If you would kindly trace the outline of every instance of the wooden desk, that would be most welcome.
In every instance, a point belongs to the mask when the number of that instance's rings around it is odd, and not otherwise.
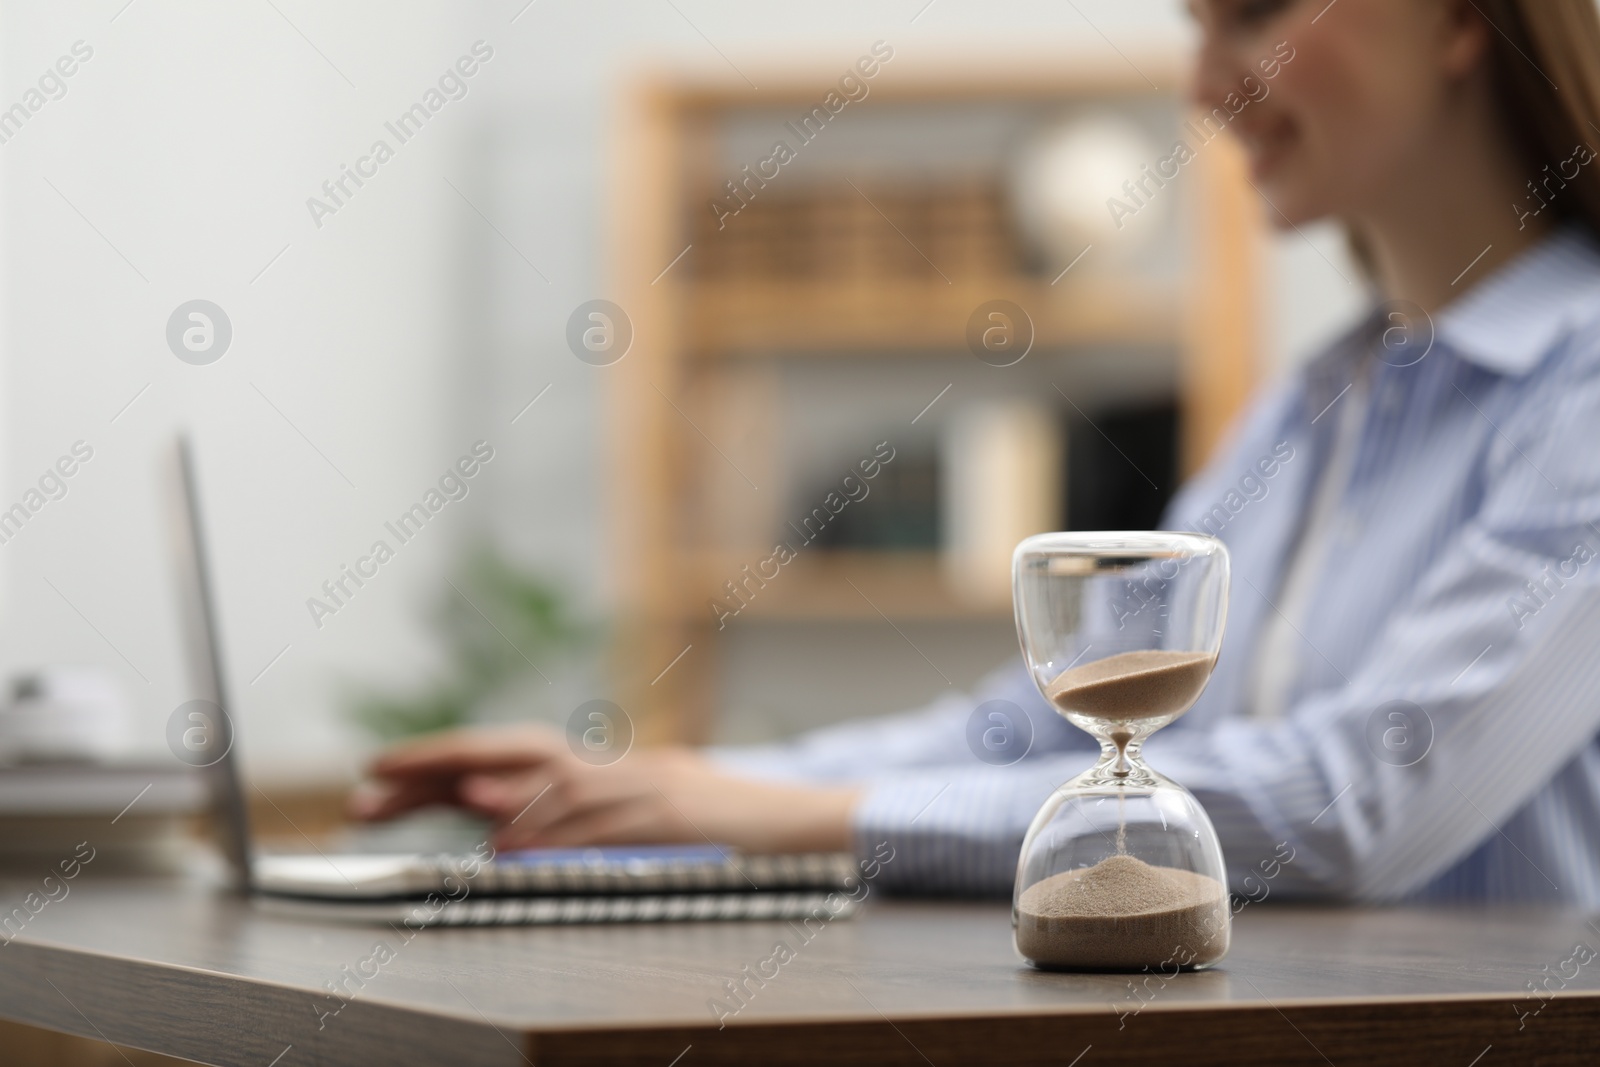
[[[786,923],[424,930],[407,944],[394,929],[283,919],[189,881],[95,881],[85,876],[0,950],[0,1017],[216,1064],[250,1067],[348,1064],[557,1065],[628,1063],[689,1067],[713,1064],[1038,1064],[1417,1065],[1594,1064],[1600,1051],[1600,959],[1562,966],[1578,943],[1600,952],[1600,925],[1572,912],[1432,909],[1355,910],[1249,905],[1236,920],[1234,948],[1219,970],[1148,981],[1142,1009],[1127,976],[1044,974],[1022,966],[1011,949],[1008,910],[1003,905],[869,901],[861,917],[816,931],[808,944]],[[770,957],[779,938],[797,952],[721,1031],[707,1002],[726,998],[724,981]],[[381,941],[394,955],[335,1016],[322,985],[371,957]],[[1538,1015],[1517,1016],[1541,1008],[1526,983],[1548,979],[1551,988]],[[31,887],[6,880],[0,898],[8,908]]]

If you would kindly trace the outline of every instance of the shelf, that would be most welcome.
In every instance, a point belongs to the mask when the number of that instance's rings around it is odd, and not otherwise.
[[[866,127],[830,144],[809,178],[762,179],[748,136],[801,114],[838,75],[830,65],[763,77],[761,93],[734,79],[661,74],[624,96],[617,132],[613,290],[636,324],[633,351],[623,373],[612,374],[611,525],[627,569],[613,658],[619,696],[652,740],[703,741],[710,737],[719,700],[716,648],[725,642],[710,602],[768,553],[742,547],[744,533],[772,525],[769,503],[728,490],[727,454],[697,444],[664,396],[684,396],[707,441],[738,442],[763,488],[805,477],[783,469],[791,427],[819,412],[802,358],[820,372],[867,359],[896,374],[936,360],[977,399],[1010,397],[1030,387],[1048,390],[1054,362],[1082,356],[1085,381],[1142,385],[1155,365],[1177,385],[1183,467],[1194,470],[1220,438],[1254,385],[1260,204],[1237,146],[1222,138],[1189,165],[1164,254],[1148,273],[1098,247],[1063,276],[1028,274],[1030,243],[1017,226],[1009,179],[1011,132],[1085,109],[1166,106],[1178,117],[1184,104],[1115,56],[1034,65],[1010,55],[998,63],[916,65],[908,54],[873,89],[872,103],[897,131],[885,140]],[[935,551],[829,551],[815,543],[752,592],[726,626],[856,625],[862,632],[938,622],[1010,627],[1009,592],[975,604],[951,584]],[[1001,299],[1019,305],[1032,320],[1032,363],[1010,373],[978,364],[968,341],[969,323],[982,304]],[[965,124],[987,116],[1005,127],[977,159]],[[901,115],[929,124],[914,153],[896,146]],[[947,145],[937,127],[947,115],[956,116]],[[1139,69],[1151,74],[1157,60],[1142,53]]]
[[[869,350],[885,353],[926,353],[928,349],[967,351],[967,322],[979,305],[992,300],[1008,300],[1024,309],[1034,324],[1034,350],[1093,344],[1178,344],[1182,336],[1181,304],[1175,288],[1138,280],[1067,277],[1056,287],[1041,279],[1014,277],[959,278],[949,285],[938,279],[874,280],[703,280],[687,284],[687,348],[702,358],[757,356],[786,352],[844,355]]]
[[[1064,98],[1164,97],[1152,80],[1166,86],[1180,85],[1191,63],[1181,50],[1146,46],[1140,49],[1137,71],[1120,56],[1091,49],[1063,51],[1058,39],[1051,39],[1047,48],[1020,53],[1014,41],[999,54],[985,54],[968,46],[946,52],[912,56],[901,52],[891,61],[892,77],[878,79],[871,85],[872,98],[879,103],[969,105],[974,102],[1039,101],[1055,104]],[[695,68],[661,73],[671,77],[673,102],[684,114],[701,114],[716,118],[742,110],[764,111],[818,103],[819,90],[838,72],[797,62],[790,55],[774,57],[763,67],[760,90],[731,72]]]
[[[945,580],[937,552],[869,550],[804,550],[762,587],[750,582],[745,605],[730,622],[769,621],[883,621],[884,617],[898,621],[982,621],[1010,619],[1011,607],[1008,593],[993,602],[976,603],[958,594]],[[698,568],[697,594],[689,599],[695,606],[691,618],[714,624],[716,617],[706,603],[715,596],[730,607],[737,606],[722,584],[741,577],[742,568],[749,563],[754,574],[759,555],[746,558],[717,557],[703,561]]]

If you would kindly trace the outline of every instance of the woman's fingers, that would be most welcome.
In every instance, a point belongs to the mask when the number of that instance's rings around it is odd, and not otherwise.
[[[370,773],[381,778],[453,775],[477,771],[522,768],[536,765],[564,753],[565,747],[561,734],[548,728],[537,726],[520,726],[512,728],[459,730],[431,735],[397,745],[380,754],[371,765]]]
[[[653,792],[642,774],[633,768],[611,767],[597,768],[570,757],[554,759],[536,769],[508,775],[478,774],[463,777],[460,788],[461,802],[504,826],[515,826],[519,836],[539,835],[556,822],[577,818],[595,810],[633,800],[649,799]]]
[[[387,818],[431,803],[454,803],[495,823],[493,842],[500,848],[713,840],[756,851],[825,851],[849,847],[851,813],[857,797],[854,787],[781,787],[725,776],[692,752],[670,749],[640,751],[610,765],[594,767],[570,754],[560,733],[527,731],[459,732],[396,749],[379,762],[380,779],[352,797],[352,812],[365,819]]]
[[[418,808],[439,804],[455,803],[453,780],[437,778],[421,778],[363,783],[351,794],[347,806],[352,817],[368,821],[386,820]]]
[[[496,832],[496,846],[515,848],[540,847],[562,847],[700,840],[696,837],[675,836],[670,827],[662,825],[660,809],[646,798],[635,798],[581,809],[534,831],[510,825]],[[500,846],[502,835],[508,844]]]
[[[494,772],[465,775],[460,778],[457,789],[457,799],[461,805],[498,823],[520,821],[538,808],[548,808],[562,803],[562,796],[551,797],[560,778],[553,763],[532,771]]]

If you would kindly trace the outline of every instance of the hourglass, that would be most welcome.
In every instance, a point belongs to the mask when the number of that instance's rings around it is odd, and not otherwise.
[[[1230,557],[1217,539],[1184,532],[1048,533],[1022,541],[1013,558],[1014,607],[1023,655],[1040,690],[1061,715],[1099,741],[1100,757],[1092,767],[1059,787],[1035,816],[1022,846],[1014,893],[1013,924],[1018,953],[1037,968],[1086,970],[1197,969],[1217,963],[1229,948],[1231,914],[1221,847],[1209,818],[1192,793],[1146,766],[1139,753],[1146,738],[1190,709],[1207,684],[1219,651],[1226,618]]]

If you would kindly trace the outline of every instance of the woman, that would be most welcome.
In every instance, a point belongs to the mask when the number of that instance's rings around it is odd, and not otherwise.
[[[1600,564],[1600,314],[1600,25],[1593,0],[1191,0],[1201,35],[1194,94],[1203,110],[1222,105],[1286,41],[1293,50],[1264,96],[1232,120],[1271,216],[1287,228],[1326,217],[1343,221],[1376,289],[1374,315],[1257,404],[1219,456],[1171,505],[1168,527],[1217,528],[1236,562],[1228,638],[1211,685],[1192,712],[1147,745],[1151,763],[1195,792],[1215,820],[1236,880],[1292,847],[1276,889],[1349,898],[1555,899],[1600,906]],[[443,736],[390,752],[375,765],[378,787],[356,799],[359,813],[382,818],[432,800],[457,802],[497,820],[499,845],[714,839],[756,851],[896,847],[880,884],[938,892],[1007,892],[1026,824],[1053,787],[1088,764],[1090,743],[1047,708],[1018,664],[969,697],[949,697],[910,715],[822,730],[786,745],[754,750],[638,752],[605,769],[572,758],[561,736],[537,730]],[[1032,719],[1036,737],[1026,759],[1000,769],[975,759],[964,739],[975,706],[1008,699]]]

